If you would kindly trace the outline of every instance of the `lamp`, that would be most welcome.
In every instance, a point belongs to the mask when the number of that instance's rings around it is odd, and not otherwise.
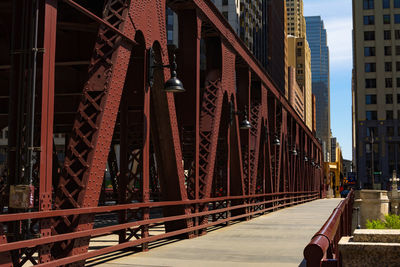
[[[185,90],[182,83],[177,77],[176,71],[177,67],[176,60],[176,56],[174,52],[173,57],[173,62],[169,65],[156,64],[154,57],[154,52],[152,48],[150,48],[149,53],[149,78],[148,76],[150,86],[152,87],[154,82],[154,69],[157,68],[163,69],[164,68],[170,68],[171,72],[171,78],[164,83],[164,88],[165,92],[169,92],[176,93],[185,92]]]
[[[247,130],[252,128],[252,126],[248,119],[247,114],[247,109],[246,105],[245,108],[244,112],[239,111],[235,111],[233,105],[233,103],[232,102],[230,107],[231,109],[231,123],[232,123],[234,119],[234,115],[243,115],[244,117],[244,119],[240,122],[239,127],[239,129],[243,130]]]
[[[304,159],[304,161],[307,162],[308,160],[308,158],[305,154]]]
[[[291,153],[293,156],[297,156],[298,154],[297,149],[296,151],[296,147],[297,146],[293,145],[293,151],[292,149]]]
[[[280,141],[277,134],[274,135],[274,141],[273,139],[272,145],[276,146],[280,146]]]
[[[247,115],[247,109],[245,108],[244,114],[244,118],[241,122],[239,126],[240,129],[245,130],[250,129],[252,128],[251,124],[248,120]]]

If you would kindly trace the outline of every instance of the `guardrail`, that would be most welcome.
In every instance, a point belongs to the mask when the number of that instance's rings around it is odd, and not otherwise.
[[[303,253],[307,263],[307,267],[316,267],[337,266],[341,266],[338,245],[339,241],[342,236],[351,236],[352,214],[352,208],[354,200],[354,192],[352,189],[347,197],[339,203],[337,207],[333,211],[331,215],[322,227],[313,237],[309,244],[305,248]]]
[[[81,230],[71,233],[32,237],[29,239],[0,244],[0,266],[2,254],[9,252],[54,244],[54,243],[78,238],[91,238],[109,235],[116,235],[115,241],[118,241],[118,232],[125,231],[131,232],[132,236],[122,243],[95,250],[61,258],[40,264],[40,266],[60,266],[92,258],[127,248],[142,245],[146,245],[153,242],[188,233],[192,233],[218,225],[225,224],[232,221],[249,218],[270,211],[314,200],[319,198],[319,192],[313,191],[304,192],[291,192],[271,193],[248,196],[239,196],[221,197],[196,200],[136,203],[108,206],[62,210],[42,211],[0,215],[0,230],[10,222],[22,222],[28,220],[39,224],[55,217],[61,217],[87,215],[99,216],[104,215],[115,215],[116,220],[108,225],[88,230]],[[199,205],[208,205],[209,210],[199,212],[197,207],[191,213],[181,215],[160,217],[160,214],[151,213],[150,210],[168,207],[190,206],[195,207]],[[159,226],[168,222],[180,221],[181,220],[189,220],[193,223],[189,226],[155,235],[148,233],[153,229],[159,230]],[[142,211],[145,209],[149,210],[149,219],[136,219],[129,215],[131,219],[121,225],[118,221],[118,212],[133,212]],[[202,218],[207,218],[205,223],[202,223]],[[22,259],[21,262],[25,263],[28,259]],[[32,255],[32,260],[37,260]]]

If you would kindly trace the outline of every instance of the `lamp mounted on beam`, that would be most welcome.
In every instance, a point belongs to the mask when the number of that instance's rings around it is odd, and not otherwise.
[[[152,48],[150,48],[148,52],[149,52],[149,55],[148,60],[149,58],[148,67],[149,65],[148,74],[148,80],[150,87],[152,87],[154,83],[154,69],[159,68],[157,69],[170,68],[171,73],[171,77],[164,85],[164,91],[167,92],[178,93],[185,92],[185,90],[182,83],[177,77],[176,68],[177,70],[176,57],[175,52],[173,55],[173,60],[171,64],[169,65],[164,65],[156,63],[154,56],[154,52]]]
[[[239,129],[243,130],[247,130],[252,128],[252,126],[248,119],[247,112],[247,106],[245,106],[245,108],[243,112],[241,111],[235,111],[233,105],[232,101],[230,105],[231,111],[230,109],[231,124],[232,124],[234,119],[234,115],[243,115],[244,118],[243,119],[239,124]]]
[[[280,141],[278,137],[278,134],[274,134],[274,138],[272,142],[272,145],[276,146],[280,146],[281,145]]]
[[[293,145],[293,150],[291,150],[291,154],[294,156],[297,156],[298,154],[297,149],[296,151],[296,147],[297,146]]]

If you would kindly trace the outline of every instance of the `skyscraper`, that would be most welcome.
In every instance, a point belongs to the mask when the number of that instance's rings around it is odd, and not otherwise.
[[[244,1],[232,0],[213,0],[214,5],[218,8],[240,37],[246,44],[270,75],[279,90],[287,96],[287,91],[288,85],[286,56],[287,50],[285,20],[286,16],[285,9],[285,1],[265,0]]]
[[[286,0],[287,22],[287,34],[301,38],[306,38],[306,24],[303,11],[303,0]]]
[[[400,111],[400,43],[400,0],[375,1],[371,0],[353,1],[353,85],[353,128],[354,132],[353,137],[355,165],[360,185],[371,188],[374,184],[377,189],[381,184],[383,189],[387,188],[388,179],[395,169],[399,174],[400,160],[400,131],[399,127]]]
[[[306,30],[305,21],[303,13],[303,0],[286,0],[286,10],[287,18],[286,25],[288,34],[288,66],[295,70],[296,76],[296,81],[303,94],[303,103],[304,107],[303,111],[304,113],[302,117],[310,130],[312,130],[313,120],[312,105],[311,62],[310,48],[306,38]],[[291,102],[292,107],[296,105],[296,103]],[[294,93],[289,92],[289,96]]]
[[[306,29],[307,39],[310,46],[311,52],[312,87],[312,92],[316,98],[316,136],[322,140],[324,155],[324,161],[330,161],[329,155],[331,150],[330,133],[330,88],[329,65],[329,49],[327,45],[327,35],[325,27],[324,29],[324,24],[320,16],[311,16],[309,17],[305,17],[306,23]]]
[[[264,34],[264,36],[261,42],[258,50],[263,52],[266,56],[266,58],[256,56],[260,61],[279,89],[288,98],[288,77],[287,53],[286,22],[285,1],[266,0],[262,0],[262,26],[260,32]]]
[[[311,59],[311,55],[309,46],[307,40],[304,38],[299,38],[294,36],[288,35],[288,66],[295,69],[296,73],[296,81],[303,93],[304,113],[303,117],[306,124],[311,131],[312,129],[313,120],[312,111],[312,84]],[[295,103],[291,103],[293,107]]]
[[[258,32],[261,27],[262,15],[262,0],[247,1],[227,0],[212,0],[212,1],[240,37],[246,44],[253,53],[256,46],[254,38],[256,32]]]

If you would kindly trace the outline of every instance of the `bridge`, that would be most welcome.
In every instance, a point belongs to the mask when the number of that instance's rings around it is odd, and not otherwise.
[[[106,257],[100,257],[87,261],[88,266],[177,266],[295,266],[299,266],[303,261],[303,250],[314,234],[321,228],[341,199],[323,199],[269,213],[251,220],[235,224],[225,228],[212,229],[207,235],[194,239],[181,241],[177,240],[170,240],[165,244],[155,243],[149,247],[153,247],[149,252],[143,253],[128,251],[111,254]],[[100,237],[92,241],[91,247],[95,248],[111,246],[110,239]]]
[[[210,228],[243,220],[250,220],[260,214],[324,197],[326,185],[323,173],[321,145],[290,105],[283,94],[210,0],[102,0],[98,1],[50,0],[5,0],[0,3],[0,30],[3,37],[0,43],[0,127],[7,127],[7,153],[5,169],[1,177],[0,266],[22,266],[26,264],[45,266],[68,265],[83,266],[87,259],[133,247],[147,251],[150,242],[172,238],[189,239],[205,235]],[[166,6],[177,12],[179,23],[179,45],[177,49],[167,45],[166,32]],[[118,243],[109,247],[89,251],[89,245],[97,236],[118,235]],[[158,235],[150,235],[161,226],[166,230]]]

